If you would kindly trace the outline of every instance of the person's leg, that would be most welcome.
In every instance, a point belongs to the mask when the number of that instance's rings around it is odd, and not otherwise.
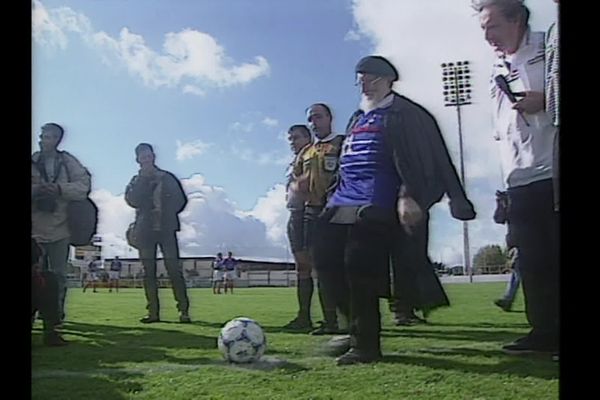
[[[217,294],[221,294],[221,290],[223,285],[223,278],[222,273],[220,273],[218,274],[217,289]]]
[[[336,304],[333,298],[323,286],[328,284],[323,279],[319,279],[319,275],[316,271],[317,279],[317,291],[323,317],[323,322],[320,327],[310,333],[317,335],[334,333],[338,333],[338,325],[336,308]],[[322,211],[322,207],[307,207],[304,212],[304,243],[305,247],[308,251],[311,266],[315,264],[315,258],[314,249],[316,241],[319,240],[317,232],[324,223],[318,217]],[[310,278],[312,281],[312,274]]]
[[[559,244],[558,215],[554,210],[552,187],[551,180],[545,180],[527,186],[509,190],[511,205],[509,212],[509,220],[514,230],[516,243],[519,250],[519,267],[522,279],[527,318],[532,328],[528,336],[516,344],[508,345],[503,348],[508,352],[543,351],[554,351],[558,349],[559,313]]]
[[[219,280],[218,271],[214,270],[216,271],[213,271],[213,294],[217,294],[218,280]]]
[[[519,272],[518,267],[514,266],[511,272],[511,277],[507,289],[503,298],[507,303],[507,304],[512,305],[516,296],[518,290],[520,286],[520,276]]]
[[[60,321],[65,319],[65,304],[67,288],[66,285],[66,266],[68,257],[69,245],[69,237],[55,242],[47,243],[40,243],[48,256],[44,258],[44,269],[47,270],[53,271],[56,277],[57,282],[58,300],[58,309]]]
[[[411,325],[415,322],[410,318],[413,314],[413,309],[416,287],[414,267],[414,260],[402,251],[403,247],[399,245],[404,236],[397,233],[393,242],[399,246],[392,246],[392,250],[389,262],[391,266],[393,278],[392,291],[392,295],[388,301],[391,302],[390,310],[394,312],[394,321],[396,325]]]
[[[163,253],[167,272],[172,284],[172,288],[175,299],[177,303],[177,307],[181,315],[180,319],[182,323],[190,321],[183,321],[182,318],[188,320],[189,318],[189,301],[185,281],[183,274],[183,269],[179,257],[179,252],[175,230],[170,232],[166,232],[161,235],[161,240],[160,244],[162,253]]]
[[[349,225],[344,225],[332,224],[328,222],[319,221],[315,234],[315,240],[313,249],[314,265],[318,278],[322,288],[332,300],[340,314],[340,318],[350,324],[350,292],[344,264],[344,253],[349,229]],[[350,348],[350,335],[345,335],[332,338],[326,345],[326,353],[332,356],[338,356],[347,352]]]
[[[323,291],[325,291],[335,306],[344,317],[348,320],[350,311],[350,296],[347,277],[344,267],[344,254],[349,226],[322,222],[318,226],[315,232],[315,236],[314,245],[312,249],[314,266],[321,286]]]
[[[147,304],[148,315],[140,321],[144,322],[155,322],[159,320],[159,312],[160,304],[159,306],[158,287],[156,273],[156,241],[152,240],[147,245],[147,247],[143,247],[139,249],[139,254],[144,270],[144,288]]]
[[[286,324],[283,328],[292,329],[308,329],[312,328],[311,312],[311,304],[314,287],[313,280],[311,276],[312,267],[308,252],[305,245],[304,230],[304,210],[292,210],[286,225],[288,239],[293,256],[297,275],[296,294],[298,305],[298,311],[296,317]]]
[[[313,291],[313,281],[311,275],[311,270],[312,268],[307,251],[303,250],[300,250],[293,253],[296,268],[297,278],[296,293],[298,305],[298,312],[294,318],[283,327],[287,329],[303,330],[312,328],[311,311],[311,302]]]
[[[44,271],[42,275],[44,283],[40,290],[39,305],[41,313],[43,317],[43,340],[45,345],[50,346],[62,346],[68,344],[56,330],[56,326],[60,319],[58,304],[59,304],[58,299],[59,292],[58,287],[58,280],[56,274],[50,271]]]
[[[350,230],[349,237],[344,256],[344,264],[348,277],[350,292],[350,323],[351,349],[344,355],[338,358],[338,365],[353,364],[359,362],[371,362],[381,358],[380,334],[381,326],[379,303],[379,297],[389,295],[389,255],[391,239],[389,228],[375,223],[365,222],[357,222]]]

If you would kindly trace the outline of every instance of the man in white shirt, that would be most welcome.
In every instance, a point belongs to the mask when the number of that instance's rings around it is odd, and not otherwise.
[[[479,20],[487,42],[492,46],[498,57],[494,64],[491,80],[491,94],[493,110],[495,137],[499,145],[502,168],[510,204],[508,215],[519,255],[527,317],[532,329],[529,334],[502,348],[508,354],[520,354],[536,352],[555,352],[558,348],[559,314],[559,220],[553,202],[553,146],[556,130],[551,118],[546,111],[544,95],[545,77],[544,61],[545,55],[544,32],[531,32],[528,24],[529,12],[522,0],[473,0],[473,6],[479,14]]]

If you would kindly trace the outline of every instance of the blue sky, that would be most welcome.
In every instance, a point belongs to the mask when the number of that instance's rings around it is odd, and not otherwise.
[[[473,63],[474,104],[463,112],[468,192],[480,215],[471,225],[471,247],[473,254],[482,244],[502,242],[504,230],[491,222],[494,190],[502,187],[496,150],[491,134],[487,81],[492,55],[468,0],[422,0],[230,1],[107,0],[68,1],[33,1],[32,136],[35,151],[40,125],[53,120],[67,128],[62,147],[77,156],[93,174],[93,196],[101,210],[99,230],[105,238],[107,255],[131,255],[122,236],[134,213],[123,201],[123,189],[137,170],[133,150],[140,141],[154,144],[158,165],[180,176],[191,200],[182,217],[184,227],[179,235],[183,255],[206,255],[231,248],[238,256],[290,258],[285,237],[284,169],[291,156],[284,133],[291,124],[305,122],[304,109],[313,102],[326,102],[333,108],[335,129],[341,131],[358,103],[359,93],[353,85],[356,61],[367,54],[382,54],[393,60],[402,75],[396,89],[426,106],[437,118],[456,164],[458,160],[456,113],[442,104],[440,62],[467,59]],[[450,218],[446,203],[433,208],[431,255],[435,259],[457,264],[462,254],[461,223]],[[553,0],[529,0],[533,28],[545,31],[557,12]]]

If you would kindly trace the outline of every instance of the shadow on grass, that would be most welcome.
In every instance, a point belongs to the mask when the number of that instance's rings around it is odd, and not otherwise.
[[[465,323],[450,323],[426,322],[425,326],[455,327],[460,326],[460,327],[479,328],[487,328],[496,329],[500,328],[517,329],[529,329],[530,325],[526,323],[491,322]]]
[[[509,342],[524,335],[524,332],[512,330],[501,330],[497,329],[493,330],[463,329],[442,330],[428,329],[420,327],[406,327],[389,329],[383,328],[381,335],[383,337],[402,337],[420,339],[449,340],[483,342]]]
[[[32,330],[32,393],[35,398],[43,393],[43,398],[91,398],[89,394],[95,394],[93,398],[114,399],[124,399],[124,393],[134,393],[143,390],[141,383],[146,373],[152,370],[154,363],[160,363],[157,368],[166,364],[169,368],[177,370],[179,366],[193,367],[216,362],[214,358],[202,357],[175,357],[170,351],[180,349],[216,349],[216,338],[175,330],[150,327],[137,328],[75,322],[66,322],[62,331],[65,337],[70,342],[68,346],[57,348],[46,347],[41,344],[41,331]],[[119,366],[119,363],[138,364],[134,367]],[[66,384],[73,381],[78,382],[74,388]],[[51,397],[55,394],[61,394],[57,397]],[[77,389],[82,391],[77,395]]]
[[[461,371],[478,374],[508,374],[523,377],[532,377],[549,380],[559,378],[559,365],[551,361],[549,356],[535,356],[523,357],[509,356],[499,351],[459,348],[457,349],[421,350],[417,353],[425,353],[425,356],[409,354],[405,355],[396,354],[384,355],[382,362],[406,364],[450,371]],[[445,358],[439,356],[449,356],[497,358],[498,363],[473,363]]]
[[[192,369],[198,366],[223,364],[219,354],[214,357],[181,357],[173,355],[172,350],[217,350],[217,338],[167,328],[161,322],[162,326],[146,325],[138,327],[123,327],[111,325],[80,323],[82,322],[66,322],[62,331],[65,336],[70,342],[68,346],[57,348],[49,348],[41,345],[41,332],[33,330],[32,335],[34,339],[32,345],[34,371],[39,369],[60,374],[92,374],[100,370],[102,374],[112,375],[111,369],[130,372],[131,368],[122,369],[114,364],[125,363],[141,364],[140,371],[154,368],[153,363],[159,363],[173,369],[183,368]],[[291,372],[302,371],[302,367],[292,363],[282,361],[268,366]],[[293,354],[295,353],[269,346],[269,353],[276,355]],[[194,322],[198,325],[207,326],[213,324]],[[73,340],[72,336],[82,338]],[[149,363],[145,367],[142,363]],[[49,367],[55,369],[45,370]]]
[[[120,371],[109,379],[109,377],[96,375],[92,376],[85,374],[64,374],[57,373],[53,374],[49,373],[45,374],[32,374],[32,387],[31,396],[32,400],[38,399],[49,400],[62,400],[97,399],[123,400],[129,398],[124,392],[130,395],[143,391],[143,386],[139,383],[133,381],[139,374]]]

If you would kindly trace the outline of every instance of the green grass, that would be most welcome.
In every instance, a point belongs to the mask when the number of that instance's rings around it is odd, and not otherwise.
[[[383,323],[382,342],[384,360],[378,364],[336,367],[333,358],[322,355],[318,350],[329,338],[284,332],[279,329],[295,315],[295,288],[238,289],[234,295],[213,295],[210,289],[190,289],[192,325],[176,324],[177,315],[172,294],[167,288],[160,291],[163,323],[143,325],[137,321],[144,313],[145,300],[142,289],[124,289],[118,294],[102,289],[94,293],[73,289],[69,292],[66,323],[63,330],[70,345],[59,348],[48,348],[41,344],[41,322],[36,322],[32,335],[32,399],[39,399],[314,399],[458,399],[484,400],[497,399],[558,399],[559,367],[547,357],[518,357],[505,355],[499,350],[501,345],[518,337],[528,331],[521,297],[517,302],[514,312],[506,313],[493,306],[492,301],[504,291],[504,283],[447,284],[447,291],[453,306],[431,313],[428,324],[411,327],[395,327],[385,304],[382,301]],[[256,319],[266,331],[268,344],[265,361],[250,366],[236,366],[225,363],[216,347],[216,338],[222,325],[235,316],[246,316]],[[314,320],[321,319],[316,294],[313,302]]]

